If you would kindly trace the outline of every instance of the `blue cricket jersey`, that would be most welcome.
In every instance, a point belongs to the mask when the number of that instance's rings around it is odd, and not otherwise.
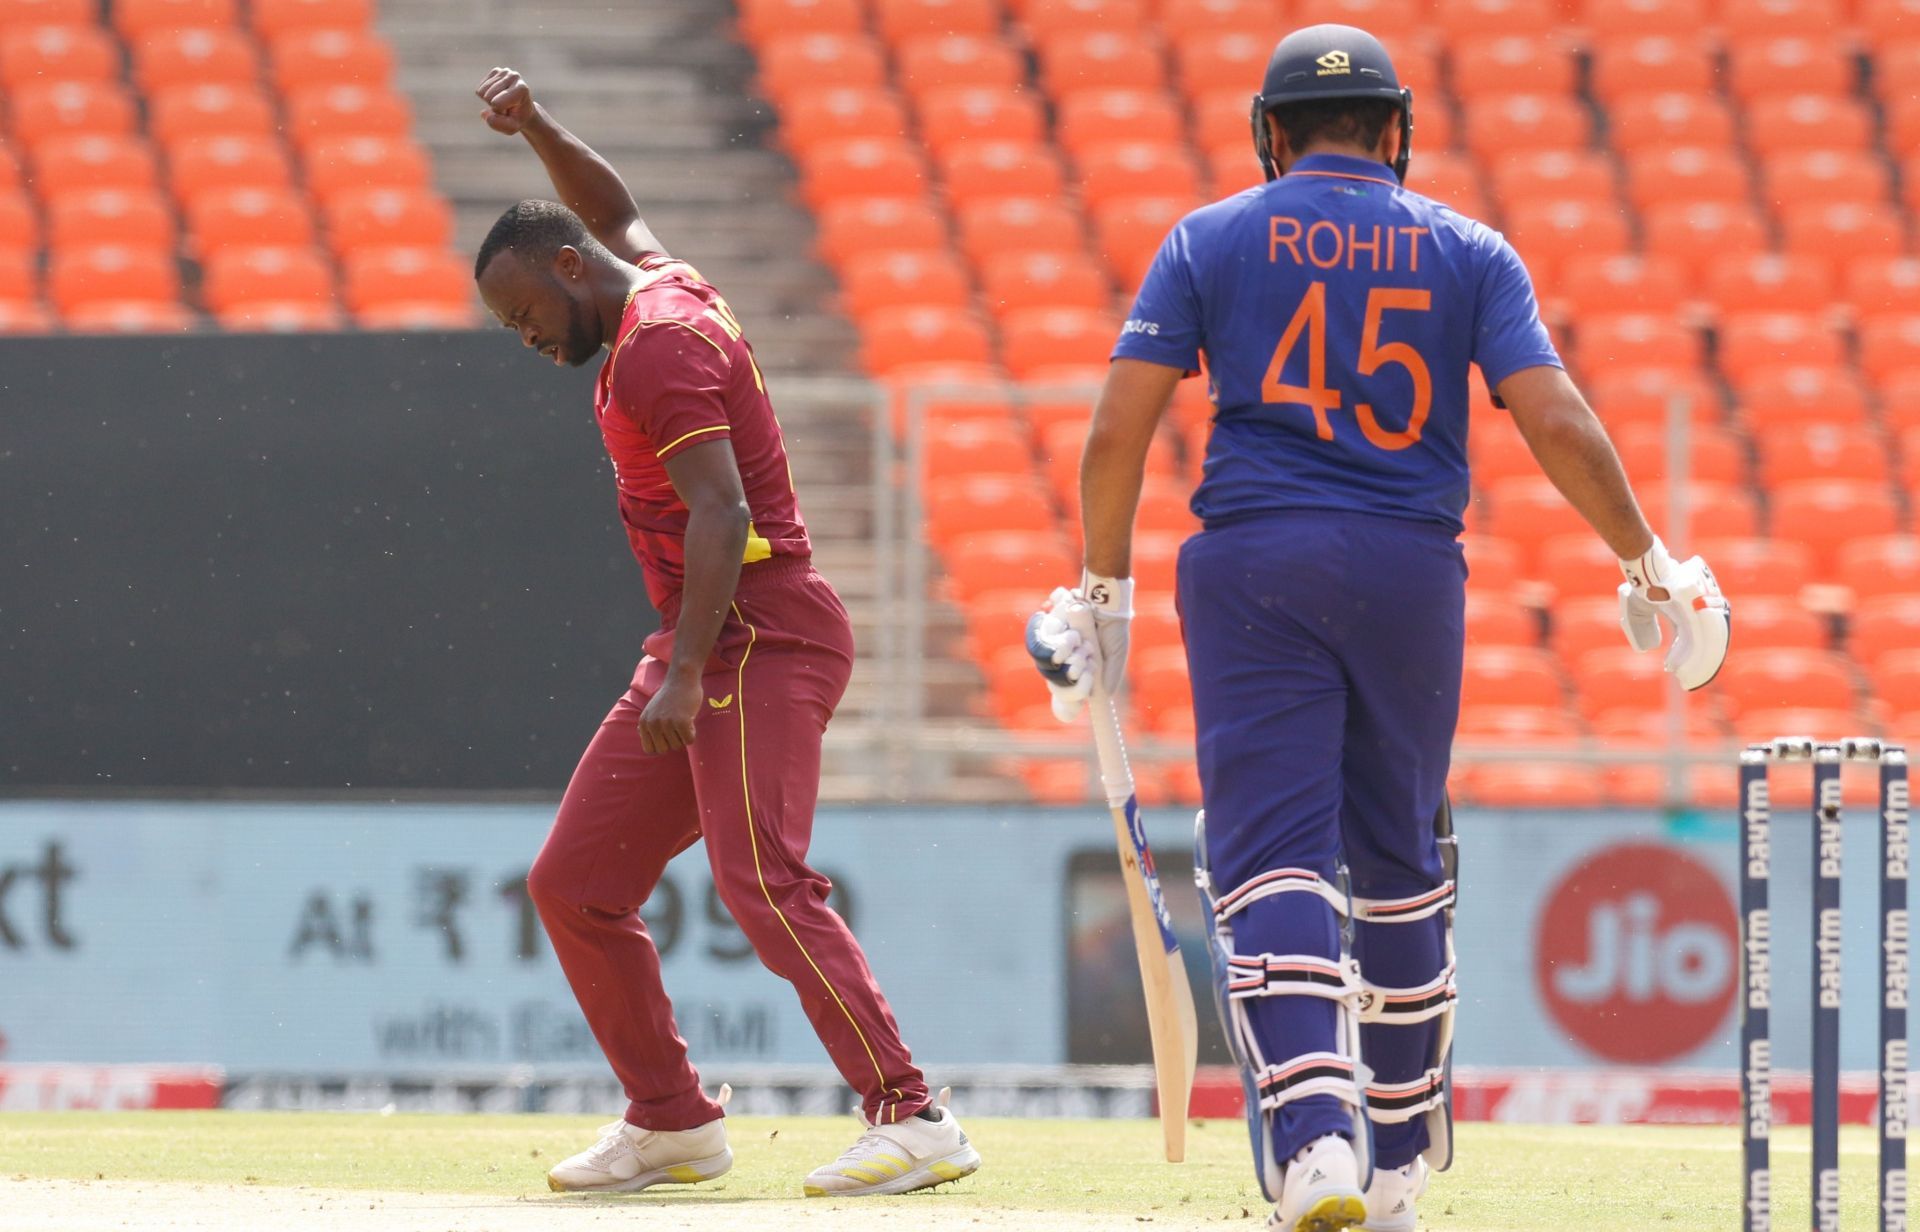
[[[1529,276],[1513,248],[1493,229],[1398,185],[1391,171],[1376,161],[1336,155],[1309,155],[1278,180],[1199,209],[1174,226],[1150,268],[1112,354],[1198,372],[1203,352],[1217,415],[1192,510],[1210,526],[1288,508],[1347,510],[1439,523],[1459,532],[1468,497],[1468,364],[1478,363],[1490,388],[1525,367],[1562,364],[1543,327]]]

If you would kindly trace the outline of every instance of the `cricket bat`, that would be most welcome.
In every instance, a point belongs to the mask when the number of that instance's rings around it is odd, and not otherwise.
[[[1096,691],[1089,704],[1103,785],[1110,808],[1129,906],[1133,936],[1144,989],[1166,1160],[1177,1163],[1184,1159],[1187,1117],[1197,1058],[1197,1025],[1194,999],[1142,823],[1116,710],[1111,699]]]

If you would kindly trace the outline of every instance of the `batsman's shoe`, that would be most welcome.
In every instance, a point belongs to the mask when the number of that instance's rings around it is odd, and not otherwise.
[[[935,1119],[912,1116],[894,1124],[874,1125],[861,1113],[857,1114],[866,1131],[840,1158],[806,1176],[803,1191],[808,1197],[827,1197],[902,1194],[966,1177],[978,1169],[982,1161],[946,1104],[951,1090],[943,1088],[931,1110]]]
[[[722,1117],[687,1131],[651,1131],[620,1120],[603,1127],[596,1145],[557,1164],[548,1174],[548,1184],[555,1192],[631,1192],[662,1184],[691,1184],[714,1179],[728,1172],[733,1162]],[[729,1092],[723,1087],[721,1103]]]
[[[1375,1168],[1365,1196],[1366,1220],[1362,1226],[1365,1232],[1414,1232],[1416,1225],[1415,1205],[1426,1189],[1431,1171],[1423,1158],[1416,1157],[1410,1164],[1395,1169]]]
[[[1339,1232],[1362,1224],[1367,1216],[1366,1200],[1358,1180],[1359,1167],[1350,1142],[1339,1135],[1327,1135],[1315,1140],[1294,1157],[1284,1169],[1280,1199],[1267,1225],[1278,1232]]]

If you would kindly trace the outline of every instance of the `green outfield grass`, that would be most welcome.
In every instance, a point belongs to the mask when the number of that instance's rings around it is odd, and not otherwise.
[[[576,1117],[214,1113],[0,1114],[0,1179],[72,1178],[517,1195],[559,1202],[798,1204],[798,1178],[851,1143],[857,1128],[851,1118],[732,1119],[736,1169],[712,1185],[613,1198],[549,1198],[542,1174],[553,1161],[590,1143],[599,1122]],[[1464,1232],[1595,1232],[1616,1229],[1737,1227],[1739,1139],[1731,1129],[1463,1126],[1459,1130],[1459,1164],[1437,1181],[1422,1206],[1422,1226]],[[980,1174],[942,1190],[942,1203],[1002,1211],[1071,1211],[1190,1221],[1237,1221],[1265,1215],[1251,1180],[1244,1130],[1239,1122],[1196,1122],[1187,1164],[1158,1163],[1158,1126],[1146,1121],[975,1120],[967,1125],[986,1161]],[[1786,1130],[1775,1144],[1778,1227],[1807,1227],[1807,1135]],[[1844,1138],[1844,1226],[1872,1227],[1875,1202],[1872,1135],[1850,1128]]]

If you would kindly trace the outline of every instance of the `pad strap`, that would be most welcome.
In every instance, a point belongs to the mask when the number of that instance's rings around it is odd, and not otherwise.
[[[1350,960],[1332,960],[1314,955],[1260,955],[1232,955],[1229,960],[1228,990],[1230,998],[1238,999],[1263,996],[1296,995],[1313,996],[1359,1006],[1367,988],[1359,978],[1357,965]]]
[[[1446,1082],[1444,1069],[1434,1068],[1412,1081],[1403,1083],[1370,1083],[1365,1093],[1368,1116],[1376,1123],[1386,1124],[1406,1122],[1444,1104],[1446,1096]]]
[[[1283,1066],[1269,1066],[1257,1075],[1256,1084],[1262,1110],[1270,1112],[1294,1100],[1313,1095],[1330,1095],[1350,1105],[1360,1107],[1361,1099],[1354,1060],[1331,1052],[1315,1052],[1297,1056]]]
[[[1397,899],[1369,899],[1356,897],[1353,901],[1355,918],[1361,921],[1376,923],[1408,923],[1428,918],[1441,911],[1453,907],[1455,899],[1455,883],[1449,880],[1432,890],[1413,896]]]
[[[1390,988],[1362,981],[1361,994],[1358,1004],[1360,1022],[1391,1025],[1412,1025],[1430,1020],[1450,1012],[1458,1000],[1455,966],[1450,962],[1434,980],[1415,988]]]
[[[1320,895],[1342,918],[1348,914],[1347,897],[1310,869],[1282,868],[1257,875],[1230,892],[1215,900],[1213,907],[1216,919],[1223,922],[1255,901],[1281,893],[1306,892]]]

